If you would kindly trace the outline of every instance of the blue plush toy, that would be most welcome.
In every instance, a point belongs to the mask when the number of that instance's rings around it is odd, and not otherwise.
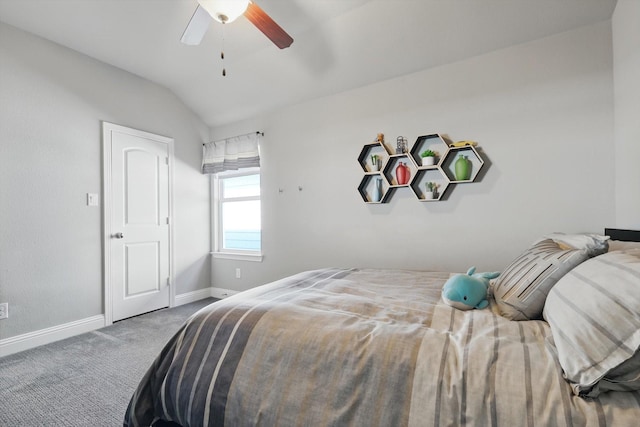
[[[443,287],[442,296],[444,302],[453,307],[461,310],[480,309],[487,307],[489,304],[487,300],[487,292],[490,280],[499,276],[500,272],[482,273],[474,274],[476,267],[471,267],[466,274],[458,274],[453,276],[447,280]]]

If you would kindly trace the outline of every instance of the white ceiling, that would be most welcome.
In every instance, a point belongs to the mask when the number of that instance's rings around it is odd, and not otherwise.
[[[170,89],[211,127],[255,116],[266,111],[485,53],[494,50],[609,19],[615,7],[616,0],[254,0],[295,39],[293,46],[281,51],[243,17],[224,27],[226,77],[221,76],[222,25],[214,21],[200,46],[187,46],[180,43],[179,39],[196,6],[196,0],[0,0],[0,20],[155,82]]]

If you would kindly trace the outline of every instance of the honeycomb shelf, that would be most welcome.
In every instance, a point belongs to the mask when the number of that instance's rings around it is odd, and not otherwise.
[[[448,150],[448,146],[441,136],[437,134],[419,136],[410,150],[410,155],[416,165],[421,168],[423,167],[430,168],[441,163]],[[423,166],[420,154],[426,150],[430,150],[436,153],[436,156],[434,165]]]
[[[369,203],[383,203],[387,194],[389,190],[389,184],[384,178],[381,173],[369,173],[364,176],[359,185],[358,190],[364,202]],[[377,201],[375,197],[375,193],[376,181],[378,178],[381,182],[380,184],[381,188],[379,198]]]
[[[476,180],[485,163],[475,146],[470,144],[462,146],[451,146],[438,134],[431,134],[418,137],[407,153],[395,154],[382,142],[378,141],[364,145],[358,157],[358,162],[364,173],[363,177],[358,187],[358,191],[365,203],[378,204],[389,202],[396,190],[408,187],[420,202],[434,202],[441,201],[446,192],[457,184],[470,183]],[[397,179],[396,170],[401,163],[408,167],[409,179],[407,183],[399,183]],[[433,165],[423,165],[421,154],[426,150],[430,150],[436,153]],[[462,177],[456,174],[456,163],[460,157],[460,162],[467,162],[467,166],[461,169],[467,172],[468,176]]]
[[[473,146],[462,147],[450,148],[450,149],[446,158],[443,162],[443,169],[452,183],[465,183],[474,182],[479,172],[485,163]],[[455,167],[455,162],[461,157],[465,158],[471,163],[469,177],[465,179],[460,179],[456,178]]]
[[[383,175],[391,187],[405,187],[409,186],[411,180],[415,175],[418,168],[417,167],[408,154],[399,154],[395,155],[391,155],[383,168]],[[406,165],[409,169],[409,180],[405,183],[399,183],[396,177],[395,170],[401,164]]]
[[[373,142],[375,143],[366,144],[361,151],[359,156],[358,161],[364,172],[376,172],[380,170],[384,164],[388,160],[389,154],[383,144],[379,142]],[[377,164],[373,165],[373,156],[377,156]]]
[[[432,202],[440,200],[450,186],[450,181],[440,168],[436,168],[419,170],[416,176],[412,181],[410,185],[411,189],[420,202]],[[431,193],[427,188],[427,182],[435,183],[435,190]]]

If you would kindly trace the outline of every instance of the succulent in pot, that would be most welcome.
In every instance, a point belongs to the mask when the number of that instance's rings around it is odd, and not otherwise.
[[[425,195],[425,199],[428,200],[436,199],[437,197],[437,190],[438,186],[436,182],[435,182],[430,181],[425,183],[426,190]]]
[[[435,158],[438,154],[436,152],[430,149],[425,149],[420,155],[422,159],[422,166],[430,166],[435,164]]]

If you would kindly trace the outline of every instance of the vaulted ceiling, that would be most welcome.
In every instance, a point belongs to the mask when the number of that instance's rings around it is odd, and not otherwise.
[[[30,32],[167,87],[211,127],[255,116],[270,110],[482,54],[498,49],[610,19],[617,0],[254,0],[296,40],[290,48],[280,50],[243,17],[225,26],[214,21],[199,47],[180,44],[180,37],[197,5],[196,0],[0,0],[0,21]],[[223,77],[220,55],[223,37],[227,75]]]

